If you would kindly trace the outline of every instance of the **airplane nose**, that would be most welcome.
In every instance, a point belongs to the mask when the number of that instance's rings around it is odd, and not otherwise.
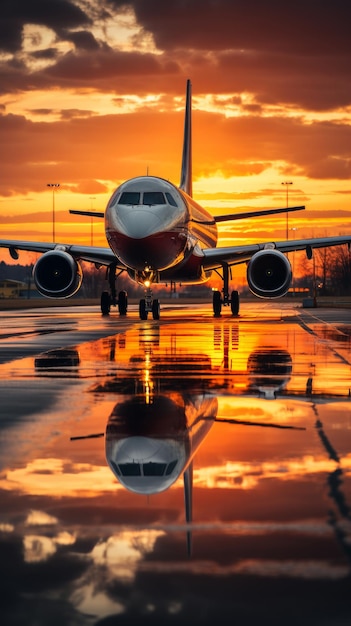
[[[178,226],[179,219],[178,214],[169,215],[162,211],[160,206],[131,207],[119,206],[117,210],[110,215],[106,233],[110,246],[120,260],[128,267],[141,272],[147,267],[157,270],[162,270],[173,265],[183,257],[187,241],[183,231],[179,231]]]
[[[145,437],[135,436],[126,439],[121,442],[119,453],[119,461],[126,462],[144,462],[154,458],[160,448],[159,444],[156,440]]]
[[[134,239],[140,239],[151,236],[159,231],[162,225],[162,221],[155,211],[149,210],[146,208],[141,209],[135,208],[131,210],[129,206],[127,210],[118,211],[118,228],[120,233]]]

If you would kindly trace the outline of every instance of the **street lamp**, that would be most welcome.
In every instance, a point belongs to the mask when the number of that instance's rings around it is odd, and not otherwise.
[[[293,252],[292,272],[292,282],[293,292],[293,296],[295,296],[295,249]],[[293,227],[289,230],[293,231],[293,239],[295,242],[295,234],[298,229],[298,227]]]
[[[286,187],[286,207],[288,210],[289,205],[288,200],[288,193],[289,185],[291,185],[294,183],[290,181],[285,181],[280,184],[287,186]],[[287,210],[286,216],[286,239],[288,240],[289,237],[288,232],[288,212]]]
[[[60,187],[60,183],[47,183],[47,187],[52,188],[52,237],[54,243],[55,241],[55,191]]]

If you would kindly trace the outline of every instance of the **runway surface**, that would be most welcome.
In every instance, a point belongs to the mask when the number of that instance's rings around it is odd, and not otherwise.
[[[114,310],[108,318],[92,307],[50,308],[0,312],[0,431],[1,435],[0,514],[0,619],[5,626],[149,624],[210,624],[219,619],[224,624],[338,626],[350,623],[351,535],[351,323],[350,309],[305,309],[284,300],[277,303],[243,302],[239,319],[224,309],[220,318],[213,318],[210,305],[165,304],[159,321],[140,321],[135,306],[121,319]]]

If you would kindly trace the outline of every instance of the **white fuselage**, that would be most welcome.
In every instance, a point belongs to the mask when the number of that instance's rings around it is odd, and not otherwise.
[[[178,280],[179,272],[185,281],[202,282],[210,276],[205,275],[201,267],[201,249],[209,247],[215,247],[217,242],[217,228],[212,216],[184,192],[171,183],[161,178],[145,176],[132,179],[124,183],[116,189],[108,203],[105,215],[105,226],[107,241],[118,259],[126,266],[131,276],[142,283],[147,279],[156,282],[163,280],[171,280],[173,272]]]

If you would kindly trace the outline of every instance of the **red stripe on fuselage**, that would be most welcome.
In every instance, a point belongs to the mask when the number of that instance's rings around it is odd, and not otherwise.
[[[183,235],[177,232],[169,232],[167,231],[154,234],[148,237],[140,239],[134,239],[126,236],[120,233],[112,232],[109,233],[109,245],[119,259],[128,267],[138,271],[142,271],[147,267],[157,270],[165,269],[179,263],[184,257],[184,250],[186,246],[186,240]]]
[[[159,283],[167,283],[172,281],[185,284],[201,284],[206,282],[212,276],[212,271],[205,270],[202,263],[202,257],[192,252],[185,261],[173,267],[161,272],[159,276]]]

